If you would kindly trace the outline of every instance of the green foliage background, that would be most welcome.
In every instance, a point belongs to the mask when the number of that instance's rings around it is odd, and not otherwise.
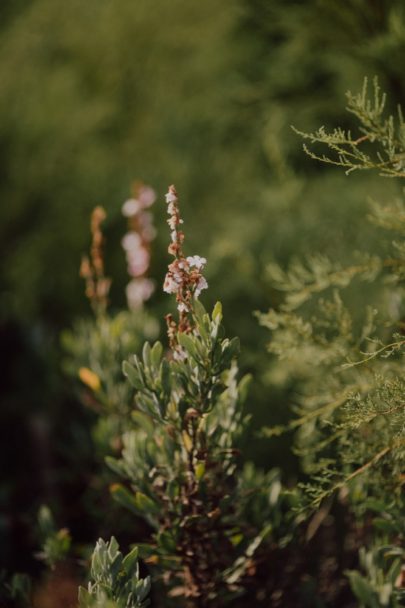
[[[88,310],[78,272],[80,254],[87,249],[89,213],[95,204],[103,204],[109,215],[107,227],[107,270],[114,277],[112,308],[124,306],[125,265],[119,242],[126,226],[119,212],[134,177],[154,185],[162,202],[168,184],[174,182],[180,194],[186,224],[188,253],[208,257],[207,277],[211,288],[204,300],[209,308],[217,298],[223,301],[228,333],[242,337],[242,368],[259,370],[249,409],[254,415],[254,427],[286,419],[292,386],[270,387],[266,336],[251,313],[278,304],[266,268],[274,260],[284,265],[293,257],[316,251],[345,263],[354,249],[380,252],[375,230],[365,220],[368,194],[382,201],[400,192],[397,183],[363,172],[348,178],[332,169],[317,166],[301,153],[301,144],[289,125],[309,132],[324,124],[351,127],[350,118],[344,111],[344,91],[358,90],[364,76],[377,75],[393,106],[404,101],[405,9],[401,0],[312,0],[283,2],[278,0],[206,0],[200,3],[178,0],[119,0],[70,0],[67,4],[50,0],[2,0],[0,11],[0,269],[4,422],[1,433],[5,467],[0,502],[8,516],[0,520],[5,537],[1,555],[9,565],[25,566],[16,548],[25,544],[35,544],[35,538],[22,539],[39,501],[50,498],[62,505],[74,529],[83,513],[77,505],[73,508],[72,492],[85,493],[87,477],[80,473],[92,464],[91,444],[87,430],[91,414],[82,410],[60,372],[59,331]],[[292,479],[298,472],[290,454],[290,437],[248,445],[248,452],[264,467],[285,463],[285,476]],[[158,202],[154,209],[158,235],[153,255],[152,275],[161,283],[167,262],[164,203]],[[168,309],[167,298],[159,290],[151,303],[151,311],[159,317]],[[352,293],[353,303],[367,297],[364,290]],[[45,452],[32,457],[39,442],[47,446]]]

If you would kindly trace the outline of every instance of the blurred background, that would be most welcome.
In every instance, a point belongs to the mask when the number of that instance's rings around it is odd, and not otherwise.
[[[0,7],[0,265],[1,410],[0,563],[8,569],[35,572],[38,566],[31,554],[37,546],[34,523],[40,503],[51,502],[60,524],[68,526],[79,541],[92,542],[107,524],[88,488],[95,462],[91,431],[94,414],[81,405],[74,382],[64,374],[60,334],[78,318],[91,315],[79,269],[81,255],[89,248],[89,217],[95,204],[106,208],[106,268],[113,280],[111,310],[125,308],[126,263],[120,242],[127,226],[120,210],[135,178],[154,187],[159,197],[152,210],[158,232],[153,248],[150,275],[161,285],[168,261],[165,193],[172,182],[178,187],[185,225],[187,254],[206,256],[209,289],[201,299],[207,307],[222,299],[228,334],[242,338],[242,370],[254,370],[255,380],[248,407],[252,417],[252,430],[287,419],[292,388],[287,381],[276,383],[266,345],[268,339],[253,313],[277,305],[279,296],[273,289],[265,268],[273,261],[286,265],[290,259],[318,251],[344,263],[356,249],[378,251],[379,244],[366,220],[368,196],[388,200],[400,191],[396,182],[361,172],[350,177],[309,160],[291,126],[308,131],[322,126],[351,128],[351,116],[345,112],[345,91],[360,91],[364,77],[377,75],[389,98],[389,110],[405,100],[405,8],[402,0],[206,0],[200,3],[183,0],[86,0],[1,0]],[[264,468],[281,467],[285,483],[293,483],[301,475],[288,437],[246,443],[246,456]],[[147,308],[159,320],[172,305],[159,287]]]

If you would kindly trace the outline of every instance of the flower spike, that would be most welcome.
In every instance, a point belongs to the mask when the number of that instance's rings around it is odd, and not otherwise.
[[[108,302],[108,296],[111,284],[111,279],[105,276],[104,267],[104,256],[103,252],[104,238],[101,227],[102,222],[106,219],[106,212],[102,207],[98,206],[92,211],[90,227],[92,238],[90,253],[90,257],[83,255],[80,270],[80,276],[85,279],[86,287],[86,294],[96,315],[105,314]]]
[[[179,227],[184,223],[180,215],[178,197],[175,187],[171,185],[166,195],[167,211],[169,215],[167,222],[171,231],[171,242],[167,250],[175,259],[169,264],[167,273],[164,282],[163,289],[166,293],[175,294],[179,316],[178,325],[174,320],[172,315],[167,315],[166,320],[170,345],[175,354],[180,350],[176,337],[178,332],[189,333],[193,330],[190,316],[193,311],[193,300],[199,297],[202,290],[208,287],[207,281],[201,273],[207,262],[205,258],[196,255],[185,258],[183,251],[184,233]]]

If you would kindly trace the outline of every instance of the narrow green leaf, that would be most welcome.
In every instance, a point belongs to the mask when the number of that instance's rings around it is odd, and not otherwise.
[[[379,603],[376,597],[372,588],[367,580],[356,571],[351,571],[347,573],[349,578],[351,588],[356,597],[364,604],[369,608],[379,608]]]
[[[137,390],[142,390],[143,386],[144,386],[143,381],[138,372],[128,361],[124,361],[122,365],[122,369],[123,373],[128,379],[132,386]]]
[[[138,572],[138,547],[135,546],[125,557],[122,563],[124,569],[129,576],[136,576]]]
[[[169,363],[166,359],[163,359],[161,365],[160,375],[162,388],[165,394],[169,395],[171,391],[171,371]]]
[[[92,602],[92,597],[89,593],[85,588],[80,586],[79,588],[78,597],[79,604],[80,608],[91,608]]]
[[[180,332],[178,334],[178,339],[179,343],[194,360],[198,363],[201,361],[195,342],[195,339],[190,336],[190,335]]]
[[[193,305],[195,315],[198,320],[198,321],[202,321],[203,318],[206,313],[206,311],[203,305],[198,299],[194,300]]]
[[[241,404],[245,403],[248,393],[250,385],[252,381],[252,375],[250,374],[246,374],[241,380],[238,385],[239,401]]]
[[[153,513],[155,514],[159,512],[159,508],[153,500],[144,494],[140,492],[136,492],[135,497],[135,505],[141,512],[146,513]]]
[[[195,474],[198,481],[200,481],[204,476],[206,468],[204,462],[200,462],[196,465],[195,470]]]
[[[149,368],[151,365],[151,348],[149,342],[145,342],[143,348],[142,352],[143,362],[146,368]]]
[[[169,532],[165,531],[160,533],[157,537],[157,541],[159,546],[161,546],[164,551],[170,554],[171,554],[175,553],[176,549],[176,544],[175,540]]]
[[[230,343],[229,348],[232,358],[234,358],[238,356],[240,352],[240,341],[238,337],[235,337],[231,339]]]
[[[111,486],[110,491],[113,498],[120,504],[129,510],[139,516],[139,510],[134,495],[120,484],[115,484]]]
[[[152,365],[157,369],[159,368],[163,352],[163,348],[161,343],[160,342],[156,342],[152,348],[150,354]]]
[[[223,316],[222,311],[222,305],[219,301],[215,304],[212,315],[212,320],[218,324],[222,321]]]

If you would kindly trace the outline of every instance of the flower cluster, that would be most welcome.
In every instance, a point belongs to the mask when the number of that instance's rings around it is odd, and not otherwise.
[[[169,253],[175,257],[174,261],[169,264],[163,287],[165,292],[176,295],[177,307],[179,314],[178,326],[173,319],[172,315],[166,315],[170,343],[173,349],[177,347],[176,335],[177,331],[188,333],[191,329],[189,314],[193,309],[193,298],[198,298],[202,290],[208,287],[207,281],[201,273],[206,263],[206,259],[197,255],[185,257],[182,248],[184,240],[184,233],[180,228],[183,222],[180,216],[177,193],[173,184],[166,195],[167,211],[169,215],[168,224],[171,230],[171,242],[168,248]]]
[[[208,287],[206,279],[201,275],[200,270],[203,269],[206,263],[206,259],[199,256],[190,256],[184,259],[176,259],[169,265],[164,284],[164,291],[168,293],[174,293],[178,302],[177,309],[181,312],[190,312],[191,308],[189,303],[191,294],[198,298],[202,290]],[[185,292],[182,288],[186,282],[189,289]]]
[[[101,229],[101,223],[105,220],[106,216],[105,210],[98,205],[92,212],[90,225],[92,237],[90,256],[83,256],[80,268],[80,276],[85,279],[86,285],[86,294],[96,314],[104,313],[107,307],[109,290],[111,285],[111,279],[104,276],[104,265],[103,250],[104,238]]]
[[[150,243],[155,237],[156,231],[153,225],[152,214],[146,210],[156,201],[156,194],[150,186],[138,182],[133,185],[133,198],[127,199],[122,208],[123,215],[128,218],[129,231],[122,240],[122,245],[126,253],[129,274],[132,278],[126,289],[128,305],[131,310],[139,309],[145,301],[149,299],[155,289],[154,282],[145,276],[150,265]]]

